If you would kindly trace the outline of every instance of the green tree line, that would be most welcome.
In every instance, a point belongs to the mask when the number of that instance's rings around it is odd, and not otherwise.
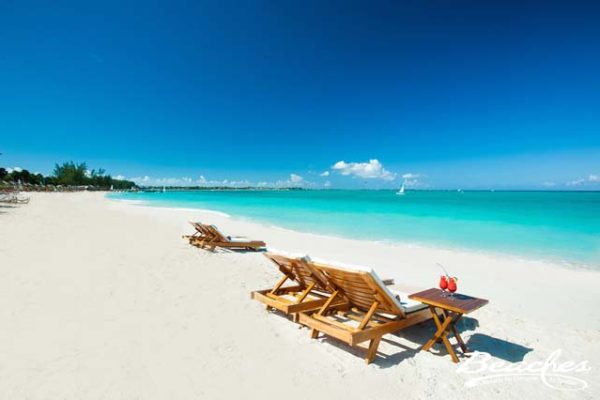
[[[55,165],[52,176],[44,176],[41,174],[34,174],[25,169],[15,170],[10,171],[5,168],[0,168],[0,181],[11,183],[16,183],[36,185],[89,186],[99,189],[108,189],[112,186],[116,190],[130,189],[136,186],[132,181],[114,179],[103,169],[94,170],[96,169],[89,170],[86,163],[74,163],[73,161]]]

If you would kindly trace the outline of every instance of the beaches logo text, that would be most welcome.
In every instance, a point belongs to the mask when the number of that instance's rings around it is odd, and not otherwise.
[[[465,386],[471,387],[514,379],[525,380],[538,380],[547,387],[558,390],[582,390],[588,388],[588,383],[577,375],[589,372],[591,368],[587,361],[576,362],[572,361],[559,361],[562,352],[559,348],[553,352],[544,361],[509,363],[509,362],[493,360],[490,354],[482,352],[476,352],[458,367],[457,374],[478,375],[465,381]]]

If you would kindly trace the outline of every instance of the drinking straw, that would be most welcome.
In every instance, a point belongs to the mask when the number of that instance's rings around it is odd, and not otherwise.
[[[436,262],[437,265],[440,266],[443,271],[448,278],[449,276],[449,275],[444,267],[441,263]]]

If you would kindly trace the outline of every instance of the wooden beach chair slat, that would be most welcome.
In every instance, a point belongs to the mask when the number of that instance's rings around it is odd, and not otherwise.
[[[342,306],[348,303],[342,298],[336,299],[331,297],[331,293],[330,286],[320,272],[312,270],[302,257],[293,257],[270,252],[263,253],[281,272],[282,276],[272,289],[261,290],[252,292],[252,298],[263,303],[267,308],[271,307],[280,311],[287,315],[292,315],[302,311],[308,311],[318,309],[331,300],[335,300],[334,304]],[[296,282],[296,286],[283,286],[288,281]],[[290,300],[287,296],[291,296],[295,300]]]
[[[192,235],[184,235],[183,238],[187,239],[191,244],[202,248],[208,243],[214,240],[214,235],[209,231],[205,225],[200,222],[189,222],[194,227],[195,231]]]
[[[365,359],[367,363],[372,362],[376,356],[382,336],[430,319],[431,315],[426,306],[416,311],[408,313],[373,271],[353,270],[334,266],[322,262],[308,261],[308,265],[315,270],[319,271],[327,279],[330,286],[335,289],[335,294],[347,300],[349,304],[342,308],[337,307],[331,302],[324,303],[322,307],[315,311],[300,312],[298,321],[302,324],[311,328],[311,337],[317,338],[320,332],[340,340],[353,347],[368,340],[369,344]]]

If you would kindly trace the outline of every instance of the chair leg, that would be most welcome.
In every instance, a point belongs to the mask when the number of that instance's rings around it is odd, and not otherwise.
[[[311,338],[313,339],[317,339],[319,334],[319,331],[313,328],[312,330],[311,328]]]
[[[377,352],[377,350],[381,340],[381,337],[378,337],[371,340],[369,346],[365,360],[367,364],[369,364],[375,359]]]

